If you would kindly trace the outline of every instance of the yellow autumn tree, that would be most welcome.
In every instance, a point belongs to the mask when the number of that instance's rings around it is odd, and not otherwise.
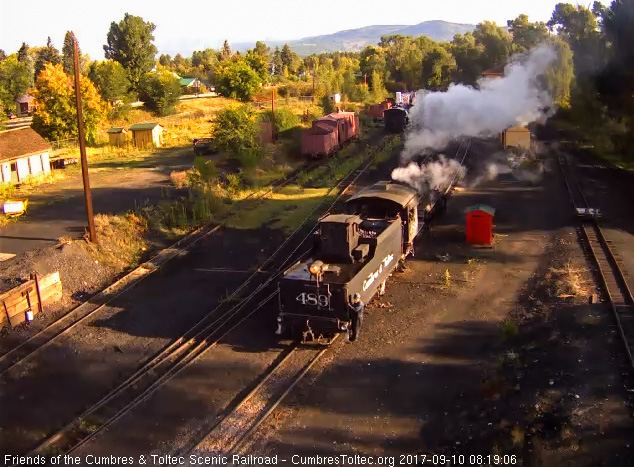
[[[37,132],[49,139],[63,139],[77,137],[78,133],[77,124],[77,116],[75,100],[74,80],[65,74],[61,64],[46,64],[44,68],[39,74],[32,94],[35,99],[36,109],[33,119],[32,126]],[[80,85],[82,100],[82,109],[87,144],[95,144],[99,124],[105,118],[107,106],[102,100],[94,84],[86,76],[80,76]]]

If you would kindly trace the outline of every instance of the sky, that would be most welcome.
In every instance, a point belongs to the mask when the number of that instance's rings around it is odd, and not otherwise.
[[[13,0],[0,0],[0,48],[8,54],[16,52],[23,41],[32,46],[44,46],[49,35],[57,48],[61,50],[65,32],[70,29],[76,33],[82,52],[87,52],[92,59],[104,59],[103,48],[111,22],[121,20],[126,12],[155,23],[155,43],[160,53],[191,55],[192,50],[201,50],[207,47],[218,48],[226,38],[230,43],[275,40],[292,40],[371,25],[401,24],[408,25],[430,20],[444,20],[450,22],[476,24],[485,20],[491,20],[502,26],[523,12],[532,21],[548,21],[558,0],[488,0],[484,1],[466,0],[401,0],[396,4],[383,0],[370,0],[339,2],[325,2],[298,0],[269,0],[180,2],[160,0],[109,0],[105,3],[88,0],[29,0],[27,9],[22,2]]]

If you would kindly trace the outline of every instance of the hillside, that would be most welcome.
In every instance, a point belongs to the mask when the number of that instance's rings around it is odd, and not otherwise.
[[[376,45],[380,40],[381,36],[399,34],[403,35],[418,36],[424,35],[438,41],[450,41],[455,34],[468,32],[474,29],[476,25],[452,23],[438,20],[427,21],[414,25],[376,25],[341,31],[332,34],[310,37],[289,41],[267,41],[267,45],[272,48],[287,43],[292,47],[294,51],[303,56],[315,53],[341,51],[359,51],[368,45]],[[238,50],[243,51],[253,47],[254,43],[237,43],[232,46]]]

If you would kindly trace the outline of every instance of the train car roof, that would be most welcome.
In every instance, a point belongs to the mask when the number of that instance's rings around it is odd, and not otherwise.
[[[346,224],[351,223],[361,223],[362,219],[358,215],[344,214],[330,214],[320,219],[320,222],[325,223],[342,223]]]
[[[364,189],[350,198],[347,202],[356,200],[372,198],[386,199],[399,204],[401,207],[405,207],[414,198],[418,195],[417,190],[408,186],[387,181],[382,181]]]

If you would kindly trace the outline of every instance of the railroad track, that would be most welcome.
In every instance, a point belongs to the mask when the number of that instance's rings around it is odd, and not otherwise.
[[[219,418],[205,436],[191,449],[186,450],[186,455],[179,453],[189,460],[192,456],[206,457],[211,456],[227,456],[242,453],[258,427],[268,418],[291,391],[341,335],[337,335],[323,347],[309,346],[303,347],[297,342],[279,354],[276,360],[262,376],[256,386],[247,394],[227,413]],[[454,158],[463,164],[471,145],[471,139],[461,141]],[[457,181],[459,175],[457,171],[452,178],[444,194],[448,194]],[[432,156],[427,156],[420,164],[426,163]]]
[[[601,296],[603,300],[611,309],[628,362],[629,384],[634,384],[634,360],[633,356],[634,342],[634,298],[628,284],[623,271],[610,246],[610,241],[606,238],[599,222],[601,214],[599,210],[591,206],[582,186],[577,178],[569,178],[570,170],[563,155],[559,155],[559,162],[570,200],[580,221],[577,228],[586,252],[594,264],[602,292]],[[629,397],[634,396],[634,388],[626,387]]]
[[[152,267],[141,266],[105,289],[94,297],[59,318],[37,333],[4,354],[0,355],[0,376],[26,361],[45,348],[58,338],[67,333],[79,324],[103,309],[115,299],[132,288],[172,259],[182,255],[184,251],[190,248],[201,240],[219,231],[229,222],[243,212],[244,208],[236,210],[218,224],[207,224],[188,235],[143,264],[152,264]],[[303,173],[321,165],[321,160],[296,170],[285,177],[273,183],[268,187],[253,193],[242,201],[256,202],[248,209],[255,209],[266,200],[269,195],[294,181]]]
[[[266,261],[262,264],[221,304],[215,308],[189,330],[160,352],[114,389],[61,429],[50,436],[28,454],[32,455],[70,453],[82,446],[144,401],[161,386],[197,360],[207,351],[213,348],[225,337],[277,295],[277,290],[271,292],[269,287],[296,259],[302,246],[311,236],[317,225],[308,225],[314,215],[321,211],[329,212],[373,162],[380,147],[378,146],[371,151],[360,165],[350,171],[330,189],[324,198]],[[330,204],[330,194],[340,191]],[[239,301],[232,306],[234,300]]]
[[[323,346],[306,346],[296,343],[279,355],[276,362],[263,374],[257,385],[232,408],[229,412],[216,422],[212,429],[196,445],[187,455],[188,460],[192,456],[211,456],[236,454],[242,450],[258,427],[269,417],[291,391],[303,378],[314,365],[328,350],[330,345],[338,339],[337,335]]]

